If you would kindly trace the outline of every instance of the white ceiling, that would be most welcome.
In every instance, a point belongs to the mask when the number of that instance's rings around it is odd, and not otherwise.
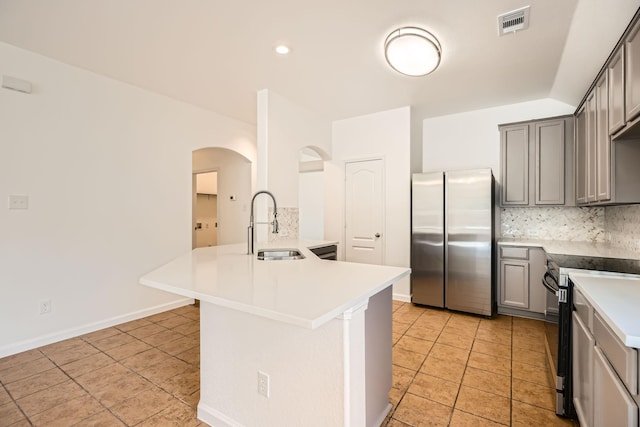
[[[25,0],[0,0],[0,40],[46,56],[250,123],[256,123],[256,91],[267,88],[332,120],[412,105],[424,118],[548,97],[576,106],[639,6],[640,0],[337,0]],[[431,75],[419,78],[402,76],[392,71],[385,63],[381,46],[389,31],[404,25],[421,26],[435,34],[443,46],[442,65]],[[497,34],[497,15],[530,4],[530,29],[500,38]],[[275,55],[273,47],[280,43],[288,43],[293,51],[285,58]]]

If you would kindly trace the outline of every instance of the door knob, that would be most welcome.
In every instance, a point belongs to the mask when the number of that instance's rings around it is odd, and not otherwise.
[[[380,233],[376,233],[375,236],[377,238],[381,237],[381,234]]]

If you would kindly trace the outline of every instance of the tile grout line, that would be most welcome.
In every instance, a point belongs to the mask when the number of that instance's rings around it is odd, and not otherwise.
[[[31,427],[33,427],[33,423],[24,411],[20,406],[9,390],[1,380],[0,384],[11,400],[12,401],[8,403],[13,403],[14,405],[20,412],[24,417],[24,419],[28,422]]]
[[[93,343],[85,338],[82,338],[86,334],[71,338],[70,339],[77,338],[86,344],[97,350],[97,353],[84,357],[87,358],[94,357],[98,354],[103,354],[115,363],[112,364],[117,364],[128,370],[130,372],[142,378],[167,393],[173,398],[178,400],[186,405],[191,406],[181,398],[150,379],[143,376],[138,372],[121,363],[121,361],[115,359]],[[55,368],[50,368],[60,370],[67,378],[77,385],[100,405],[101,407],[127,426],[129,425],[108,407],[106,406],[99,400],[87,389],[66,371],[64,367],[53,360],[50,356],[38,349],[39,353],[53,364]],[[120,329],[116,325],[112,327],[119,331],[119,332],[130,336],[135,340],[139,341],[151,346],[152,348],[164,353],[169,357],[189,363],[173,355],[172,355],[157,347],[148,343],[142,339],[134,336],[128,333],[130,331],[124,331]],[[12,400],[15,405],[20,411],[32,427],[33,423],[30,417],[25,413],[20,405],[2,382],[0,383]],[[73,425],[78,425],[87,419],[99,413],[100,411],[89,415]],[[161,326],[167,330],[174,330],[159,324],[161,321],[149,321],[153,324]],[[188,321],[196,321],[180,314],[174,313],[177,316],[182,317]],[[161,410],[146,418],[151,418],[167,408],[162,408]],[[38,392],[46,390],[59,385],[60,383],[38,391]],[[145,350],[138,353],[133,354],[127,357],[132,357],[148,350]],[[38,373],[24,378],[24,379],[41,374]],[[78,360],[81,360],[85,358],[81,358],[67,363],[72,363]],[[178,332],[180,334],[184,337],[188,336]],[[47,410],[37,413],[37,415],[46,411]],[[138,329],[140,328],[135,328],[131,331]],[[61,351],[58,353],[62,353],[65,351]],[[148,336],[155,335],[156,334],[152,334]],[[121,346],[117,346],[113,348],[120,347]],[[69,401],[75,400],[74,398]],[[75,346],[69,347],[74,348]]]

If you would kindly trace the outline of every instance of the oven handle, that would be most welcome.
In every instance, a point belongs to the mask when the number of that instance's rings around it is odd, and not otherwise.
[[[554,276],[548,272],[545,272],[542,281],[543,286],[550,292],[551,292],[557,296],[558,295],[559,287],[557,282]],[[551,282],[556,285],[554,287],[551,283]],[[550,280],[549,282],[547,279],[548,277]]]

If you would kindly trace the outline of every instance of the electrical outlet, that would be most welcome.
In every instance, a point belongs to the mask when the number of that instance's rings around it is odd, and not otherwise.
[[[265,397],[269,398],[269,375],[263,372],[259,371],[258,372],[258,385],[257,389],[258,393],[259,394]]]
[[[539,233],[537,229],[531,229],[527,230],[527,235],[533,237],[535,237],[539,236]]]
[[[28,209],[29,205],[29,200],[28,196],[18,195],[10,195],[9,198],[9,203],[8,205],[9,209]]]
[[[39,308],[40,306],[40,314],[42,315],[51,313],[51,301],[49,298],[48,300],[44,300],[40,301]]]

